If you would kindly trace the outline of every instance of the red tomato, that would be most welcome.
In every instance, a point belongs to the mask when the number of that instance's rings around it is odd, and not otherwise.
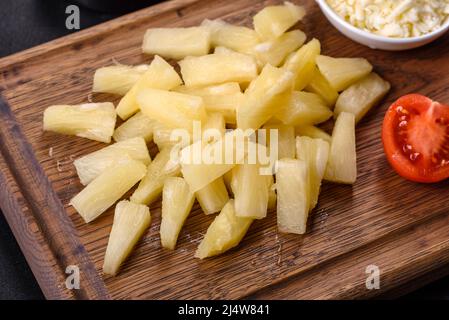
[[[428,183],[437,182],[449,178],[449,107],[418,94],[411,94],[402,97],[390,106],[383,121],[382,138],[385,153],[389,162],[396,172],[403,177],[412,181]]]

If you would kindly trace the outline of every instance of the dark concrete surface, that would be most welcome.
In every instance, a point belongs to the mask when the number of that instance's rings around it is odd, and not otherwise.
[[[66,29],[65,24],[66,15],[65,10],[66,6],[77,3],[76,1],[54,0],[2,0],[0,6],[0,58],[8,55],[74,32]],[[44,299],[43,295],[16,242],[2,214],[0,214],[0,299]],[[449,299],[449,277],[448,277],[404,297],[406,299]],[[81,14],[81,28],[85,28],[108,20],[118,16],[123,13],[105,13],[88,9],[80,6]],[[149,3],[158,1],[147,1]]]

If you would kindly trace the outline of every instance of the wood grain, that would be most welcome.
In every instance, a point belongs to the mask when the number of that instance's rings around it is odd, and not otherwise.
[[[239,247],[217,258],[201,261],[192,258],[195,249],[213,218],[202,214],[197,203],[181,234],[177,251],[169,252],[160,248],[158,233],[160,220],[160,201],[151,206],[152,225],[117,277],[105,277],[98,281],[112,220],[111,209],[92,224],[85,224],[72,207],[68,206],[69,200],[82,189],[73,166],[74,159],[100,148],[103,144],[84,139],[42,132],[42,112],[49,104],[80,104],[88,99],[95,69],[112,63],[112,58],[124,64],[136,64],[150,61],[151,57],[143,55],[140,48],[143,35],[147,28],[162,26],[172,27],[197,25],[205,18],[221,18],[232,23],[250,26],[252,15],[265,5],[282,1],[226,0],[179,0],[157,5],[50,43],[0,60],[1,93],[10,107],[3,106],[0,115],[1,136],[0,181],[6,192],[0,196],[0,204],[47,298],[98,298],[135,299],[292,298],[326,299],[331,298],[361,298],[372,297],[393,289],[434,270],[440,269],[448,263],[448,231],[449,183],[424,185],[407,182],[392,172],[383,155],[380,137],[380,125],[387,106],[399,96],[411,92],[418,92],[448,103],[449,35],[423,48],[401,53],[371,50],[347,39],[332,28],[313,1],[292,1],[305,5],[309,13],[299,26],[310,38],[315,37],[321,40],[323,53],[334,56],[363,56],[371,61],[376,71],[392,83],[392,91],[382,104],[366,116],[357,126],[358,181],[352,186],[324,184],[317,210],[312,215],[308,233],[303,236],[277,234],[275,213],[255,223]],[[81,293],[65,290],[63,267],[68,263],[78,264],[85,270]],[[365,286],[365,267],[372,263],[381,268],[381,290],[367,290]],[[92,101],[118,101],[118,97],[102,94],[93,94]],[[10,131],[12,118],[17,129]],[[151,144],[152,155],[157,149]]]

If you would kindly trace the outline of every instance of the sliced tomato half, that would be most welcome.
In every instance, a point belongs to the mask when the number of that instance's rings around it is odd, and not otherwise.
[[[402,97],[390,106],[384,118],[382,132],[382,139],[386,156],[389,162],[398,174],[407,179],[418,182],[430,183],[440,181],[449,178],[449,107],[422,95],[416,94],[411,94]]]

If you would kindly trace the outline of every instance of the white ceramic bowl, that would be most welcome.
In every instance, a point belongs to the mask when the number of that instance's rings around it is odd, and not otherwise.
[[[316,0],[322,11],[331,24],[347,37],[359,43],[367,46],[373,49],[378,49],[394,51],[404,50],[416,48],[422,46],[431,42],[442,36],[445,32],[449,30],[449,23],[447,23],[437,30],[419,37],[403,38],[393,38],[377,35],[360,29],[347,22],[342,18],[327,4],[326,0]]]

